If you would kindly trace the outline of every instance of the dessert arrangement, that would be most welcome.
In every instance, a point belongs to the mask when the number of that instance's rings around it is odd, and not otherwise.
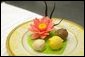
[[[32,42],[32,47],[34,50],[41,51],[45,50],[47,41],[49,46],[52,50],[57,50],[61,48],[62,48],[63,44],[64,40],[65,42],[68,35],[68,31],[66,29],[62,28],[61,28],[57,30],[54,28],[55,26],[59,25],[59,24],[63,19],[57,24],[55,24],[53,23],[53,19],[51,18],[55,8],[55,4],[54,3],[54,7],[50,16],[50,19],[47,15],[47,5],[45,1],[46,8],[45,13],[45,17],[44,17],[40,19],[36,18],[33,20],[33,24],[30,25],[29,31],[33,32],[32,33],[31,38],[32,36],[33,44]],[[53,34],[53,35],[52,36],[52,34]]]
[[[34,41],[32,45],[33,49],[40,51],[44,49],[46,44],[46,41],[50,43],[47,44],[49,44],[49,48],[50,47],[53,49],[58,49],[62,48],[63,43],[66,39],[68,35],[68,31],[66,29],[62,28],[61,28],[57,30],[54,28],[55,24],[53,24],[52,19],[51,19],[47,17],[43,17],[43,18],[39,20],[40,19],[34,19],[33,25],[32,23],[29,29],[29,31],[33,32],[32,33],[31,36],[33,41]],[[53,34],[53,35],[52,36],[52,34]]]
[[[36,18],[31,21],[28,21],[22,24],[15,28],[14,29],[12,32],[11,31],[7,38],[6,44],[9,55],[20,56],[26,56],[35,55],[33,56],[37,55],[41,56],[44,55],[48,56],[49,55],[54,55],[58,56],[67,55],[84,55],[84,42],[83,44],[84,40],[83,41],[84,37],[84,32],[82,27],[73,22],[60,18],[52,18],[52,15],[55,9],[55,2],[54,5],[53,9],[50,15],[50,17],[48,17],[47,13],[48,7],[47,9],[47,4],[48,3],[44,2],[46,7],[45,12],[45,16],[41,18]],[[82,43],[82,47],[81,45]],[[83,39],[80,39],[81,38]]]

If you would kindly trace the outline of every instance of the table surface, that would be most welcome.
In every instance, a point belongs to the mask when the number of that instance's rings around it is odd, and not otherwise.
[[[52,12],[53,4],[55,2],[56,3],[56,7],[54,12],[53,17],[56,17],[67,18],[83,26],[84,26],[84,1],[52,1],[47,1],[48,9],[48,15],[50,15],[51,10]],[[17,6],[18,7],[31,11],[37,13],[41,15],[44,15],[45,6],[43,2],[44,1],[5,1],[6,3]]]
[[[2,2],[4,3],[1,3],[1,56],[7,56],[8,55],[6,47],[6,43],[7,37],[12,30],[17,26],[23,23],[29,21],[27,20],[31,20],[37,17],[38,18],[42,17],[42,16],[33,12],[26,10],[25,10],[21,8],[16,7],[12,5],[10,5],[6,3]]]

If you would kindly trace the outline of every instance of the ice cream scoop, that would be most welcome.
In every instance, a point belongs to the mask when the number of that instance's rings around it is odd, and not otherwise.
[[[56,35],[60,37],[64,40],[66,40],[68,35],[68,33],[66,29],[61,28],[60,30],[59,28],[56,32]]]
[[[49,45],[52,49],[56,50],[54,49],[60,49],[62,47],[63,43],[63,39],[61,37],[57,36],[53,36],[52,38],[49,38]]]
[[[32,45],[33,49],[39,51],[43,51],[45,48],[45,40],[41,39],[36,39],[33,43]]]

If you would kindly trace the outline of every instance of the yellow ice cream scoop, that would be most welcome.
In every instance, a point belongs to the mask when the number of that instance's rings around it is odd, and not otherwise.
[[[62,47],[63,43],[63,39],[61,37],[57,36],[53,36],[52,38],[49,38],[49,46],[53,49],[60,49]]]

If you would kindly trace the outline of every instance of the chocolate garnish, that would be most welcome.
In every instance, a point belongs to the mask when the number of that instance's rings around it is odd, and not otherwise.
[[[63,19],[61,19],[59,23],[53,25],[55,26],[60,24]]]
[[[47,16],[47,12],[48,8],[47,10],[47,4],[45,0],[44,2],[46,7],[45,8],[45,16]]]
[[[53,13],[55,9],[55,4],[54,2],[54,6],[52,11],[50,15],[50,20],[52,17]]]
[[[46,1],[44,1],[45,5],[45,16],[49,16],[48,15],[47,13],[48,9]],[[53,13],[55,9],[55,4],[54,2],[54,6],[52,11],[50,15],[50,20],[52,17]],[[60,24],[63,19],[61,19],[59,23],[53,25],[55,26]]]

